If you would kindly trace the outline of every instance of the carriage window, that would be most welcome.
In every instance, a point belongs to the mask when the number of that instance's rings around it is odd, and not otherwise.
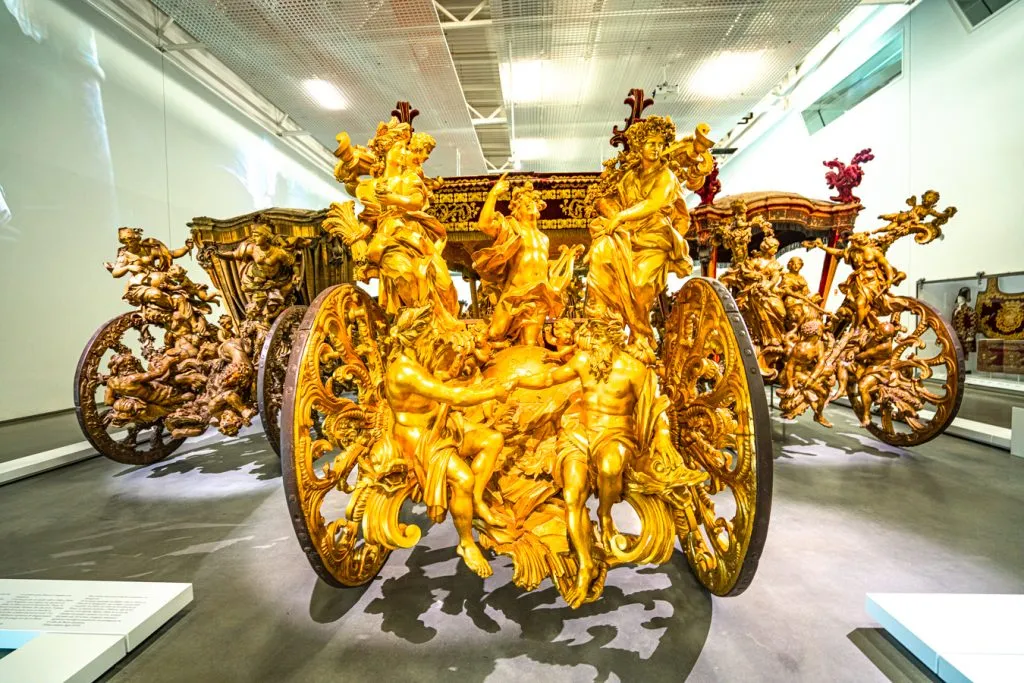
[[[895,79],[902,73],[903,59],[903,34],[901,30],[884,46],[869,59],[809,107],[801,113],[809,133],[813,134],[831,123]]]

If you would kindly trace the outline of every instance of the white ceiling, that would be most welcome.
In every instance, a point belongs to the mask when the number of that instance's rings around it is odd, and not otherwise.
[[[649,113],[670,114],[684,133],[702,120],[712,125],[712,138],[721,138],[860,1],[856,0],[483,0],[399,0],[151,0],[196,41],[327,148],[333,149],[335,133],[346,129],[357,142],[369,139],[378,120],[386,119],[397,100],[409,100],[420,112],[415,128],[432,134],[439,140],[428,170],[436,175],[477,174],[506,165],[513,150],[522,152],[522,170],[563,171],[600,170],[600,161],[612,154],[608,144],[612,125],[620,124],[628,111],[621,102],[631,87],[658,91]],[[699,67],[723,52],[760,53],[746,85],[720,96],[698,93],[690,86]],[[345,111],[325,111],[306,93],[301,84],[312,77],[335,83],[349,103]]]

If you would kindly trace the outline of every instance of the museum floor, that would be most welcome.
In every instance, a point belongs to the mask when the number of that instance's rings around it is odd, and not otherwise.
[[[417,548],[396,554],[368,589],[335,590],[319,582],[299,550],[287,514],[276,457],[259,434],[206,446],[151,467],[128,467],[97,458],[0,488],[0,576],[11,578],[189,581],[195,586],[195,603],[102,679],[112,681],[297,681],[434,680],[679,681],[812,681],[931,680],[874,626],[863,610],[866,592],[1024,592],[1024,551],[1019,541],[1024,517],[1024,459],[945,435],[912,452],[881,445],[855,426],[850,411],[832,409],[836,429],[828,431],[805,419],[784,426],[776,421],[776,476],[771,528],[758,574],[751,588],[739,598],[713,599],[698,587],[681,558],[666,567],[612,570],[602,600],[570,611],[551,589],[525,594],[511,584],[508,561],[495,560],[495,575],[483,583],[458,564],[450,525],[433,526]]]

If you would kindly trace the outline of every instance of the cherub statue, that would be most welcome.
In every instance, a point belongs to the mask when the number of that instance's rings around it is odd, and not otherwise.
[[[941,196],[936,190],[927,190],[922,196],[921,204],[918,204],[916,196],[912,196],[906,199],[909,210],[880,215],[878,219],[889,221],[887,225],[872,231],[885,250],[898,238],[911,233],[915,234],[915,241],[924,244],[942,236],[942,228],[958,211],[954,205],[940,211],[936,208]]]
[[[582,253],[584,247],[562,248],[560,259],[549,261],[549,239],[538,227],[538,221],[545,204],[529,180],[514,189],[510,204],[510,216],[506,217],[494,210],[498,197],[510,189],[506,174],[497,180],[489,192],[478,221],[479,230],[494,240],[494,244],[473,253],[473,267],[483,280],[484,287],[500,292],[495,302],[488,333],[489,339],[497,341],[506,340],[535,346],[542,342],[542,330],[547,317],[558,317],[564,309],[564,290],[572,275],[575,258]]]
[[[617,313],[629,327],[631,334],[653,337],[650,314],[657,297],[665,288],[669,271],[684,277],[693,270],[685,238],[690,221],[679,175],[686,177],[689,189],[698,189],[713,167],[706,125],[699,126],[695,136],[675,142],[676,127],[668,117],[652,116],[632,124],[625,133],[629,150],[605,165],[601,178],[587,194],[597,217],[591,223],[592,244],[585,261],[589,262],[587,316],[600,318],[610,312]]]
[[[825,418],[823,412],[831,398],[832,388],[828,381],[834,376],[832,372],[818,370],[820,364],[825,357],[831,341],[820,318],[812,318],[801,323],[796,330],[788,335],[787,344],[786,363],[780,378],[780,409],[786,416],[802,413],[808,405],[814,409],[814,420],[826,427],[832,427],[831,423]]]
[[[599,500],[598,513],[602,544],[607,552],[614,552],[622,540],[612,521],[611,508],[623,498],[624,474],[629,468],[641,471],[652,483],[655,479],[670,480],[673,486],[685,487],[698,483],[706,477],[705,473],[687,469],[672,444],[666,416],[667,399],[658,400],[654,353],[646,337],[639,337],[627,345],[621,318],[613,315],[602,319],[587,319],[576,335],[577,351],[566,363],[543,374],[518,378],[517,385],[522,388],[543,389],[558,384],[579,380],[583,386],[577,401],[563,416],[557,442],[558,466],[566,508],[568,534],[578,565],[576,583],[565,599],[571,607],[577,607],[587,599],[598,570],[592,547],[593,527],[585,504],[591,492],[591,473],[595,473]],[[644,467],[641,461],[659,463],[658,467]]]
[[[392,345],[384,380],[384,394],[393,416],[393,423],[385,438],[387,445],[406,462],[413,463],[430,517],[436,522],[443,520],[446,510],[450,511],[459,537],[458,553],[472,570],[485,578],[493,572],[472,536],[474,512],[488,524],[496,521],[483,500],[483,493],[504,443],[500,433],[466,419],[457,409],[506,399],[513,385],[509,383],[490,382],[466,386],[455,386],[443,383],[434,376],[441,358],[449,369],[452,361],[463,362],[439,352],[443,342],[431,305],[401,310],[390,331]]]

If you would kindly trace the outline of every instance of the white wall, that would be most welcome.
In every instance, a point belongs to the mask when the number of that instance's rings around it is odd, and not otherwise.
[[[186,221],[197,215],[228,217],[267,207],[320,208],[344,196],[326,169],[312,169],[207,91],[190,80],[146,46],[77,0],[7,0],[0,8],[0,180],[7,209],[0,203],[0,421],[72,406],[72,377],[80,352],[96,327],[127,308],[120,298],[125,283],[112,279],[102,265],[116,255],[116,227],[131,224],[176,248],[187,237]],[[182,262],[197,281],[208,281],[199,265],[187,257]]]
[[[901,21],[905,37],[904,75],[820,131],[809,136],[799,112],[873,53],[861,46],[862,59],[840,71],[825,64],[813,89],[793,98],[790,111],[774,128],[747,148],[740,139],[740,152],[722,169],[723,194],[770,189],[787,190],[818,198],[829,197],[821,161],[837,157],[846,162],[860,149],[871,146],[877,158],[865,166],[865,182],[855,191],[865,206],[857,229],[878,228],[877,215],[901,209],[906,198],[934,187],[942,193],[942,205],[954,204],[960,211],[945,228],[945,239],[921,247],[908,238],[890,248],[890,260],[909,275],[901,292],[913,295],[915,280],[969,276],[980,270],[992,273],[1024,269],[1024,245],[1019,206],[1020,185],[1024,180],[1024,127],[1018,122],[1024,107],[1024,2],[1017,3],[972,32],[967,30],[947,0],[925,0]],[[821,258],[807,258],[804,273],[813,287],[817,284]],[[836,283],[849,271],[838,271]],[[830,305],[839,303],[834,290]],[[839,50],[830,62],[842,56]]]

